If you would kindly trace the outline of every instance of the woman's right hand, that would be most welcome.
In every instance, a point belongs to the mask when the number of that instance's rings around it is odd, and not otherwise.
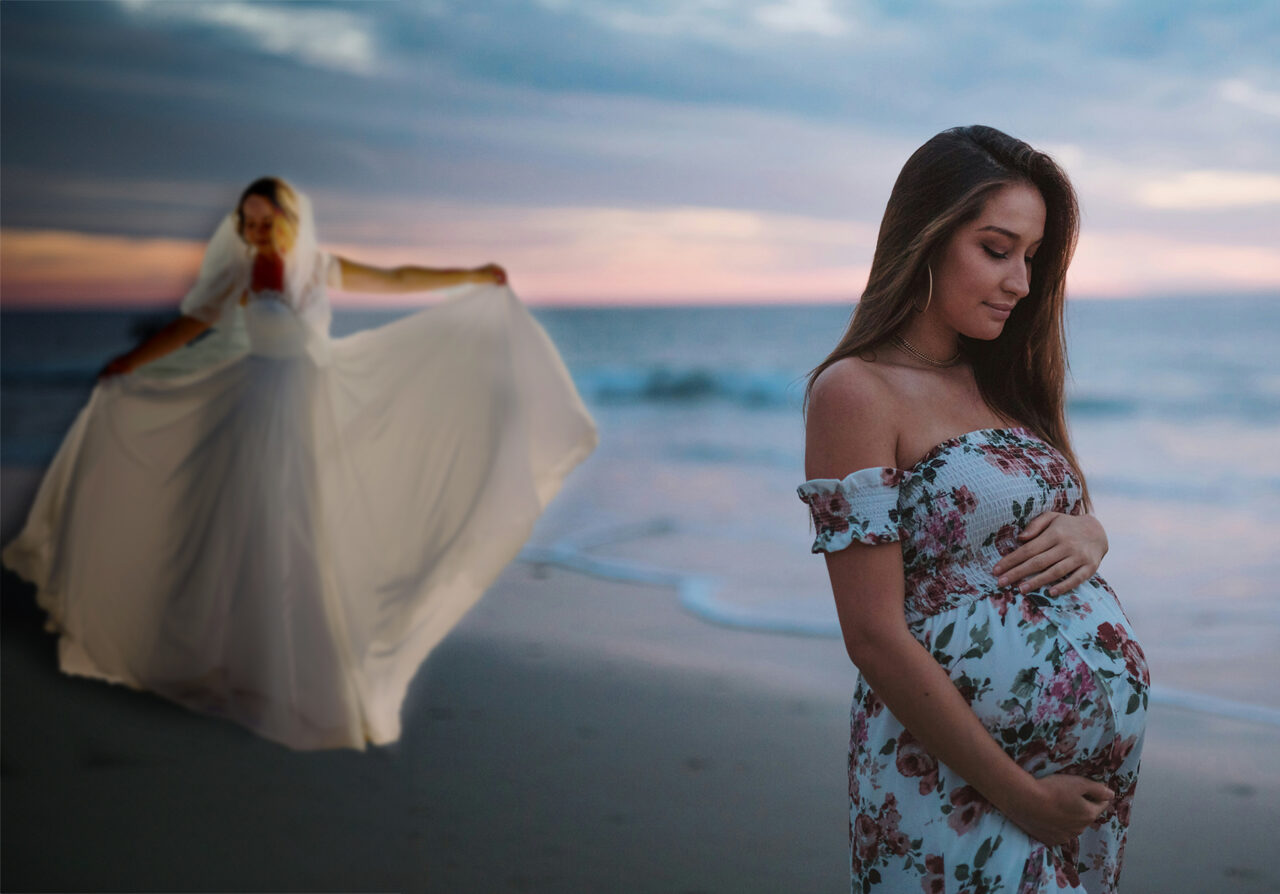
[[[99,381],[119,375],[127,374],[131,372],[135,369],[135,365],[132,355],[133,352],[128,352],[111,359],[101,370],[97,377]]]
[[[1004,811],[1009,818],[1032,837],[1050,846],[1065,844],[1085,830],[1109,807],[1115,796],[1114,792],[1104,784],[1079,776],[1063,773],[1036,778],[1030,790],[1032,795],[1023,802],[1013,805]]]

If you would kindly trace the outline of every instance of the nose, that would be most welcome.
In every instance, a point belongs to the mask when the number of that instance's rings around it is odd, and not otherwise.
[[[1002,283],[1002,288],[1009,294],[1018,299],[1025,297],[1029,292],[1029,284],[1030,272],[1027,265],[1023,263],[1017,263]]]

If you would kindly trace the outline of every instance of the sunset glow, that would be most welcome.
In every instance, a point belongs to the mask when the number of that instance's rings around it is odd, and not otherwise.
[[[106,0],[92,3],[0,3],[4,95],[0,293],[5,307],[173,305],[192,282],[205,238],[245,184],[264,173],[285,176],[313,197],[322,244],[369,264],[506,265],[518,294],[535,304],[645,304],[850,301],[864,286],[879,224],[896,172],[914,149],[945,126],[977,122],[995,125],[1051,153],[1073,178],[1083,211],[1081,243],[1069,277],[1073,296],[1087,298],[1280,291],[1280,112],[1274,21],[1261,12],[1174,4],[1028,8],[1022,16],[977,17],[953,3],[909,13],[895,4],[768,2],[665,4],[572,0],[526,4],[187,2]],[[336,295],[337,304],[422,302],[426,297]],[[1205,46],[1206,33],[1232,49],[1230,59]]]

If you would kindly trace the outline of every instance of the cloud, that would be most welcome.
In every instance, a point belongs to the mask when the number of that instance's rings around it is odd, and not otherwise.
[[[789,33],[810,34],[826,37],[842,37],[851,31],[850,22],[833,9],[830,0],[786,0],[756,7],[753,13],[754,20],[767,28]]]
[[[698,288],[736,290],[725,297],[829,291],[867,263],[869,250],[823,241],[842,227],[875,228],[899,168],[914,148],[943,127],[980,120],[1056,152],[1080,190],[1087,234],[1145,231],[1161,248],[1212,261],[1225,226],[1259,246],[1280,240],[1274,157],[1280,125],[1274,4],[1257,2],[1153,6],[1128,0],[1078,5],[1031,4],[1014,17],[1001,4],[891,2],[887,0],[446,0],[374,3],[3,3],[3,211],[6,227],[199,238],[242,185],[262,173],[280,173],[317,195],[326,236],[359,247],[446,245],[476,260],[516,258],[525,279],[548,297],[589,293],[611,277],[602,263],[577,285],[552,253],[570,250],[574,259],[612,257],[627,276],[609,295],[686,288],[701,260],[717,272]],[[1148,253],[1134,273],[1109,252],[1093,274],[1084,255],[1077,271],[1097,294],[1108,291],[1097,270],[1116,276],[1117,288],[1142,292],[1172,287]],[[412,212],[448,206],[453,216],[424,230]],[[480,220],[495,229],[460,243],[451,224],[470,231]],[[679,278],[662,272],[662,251],[683,266]],[[653,236],[660,226],[682,235],[671,241]],[[723,239],[712,239],[701,227],[724,227]]]
[[[1280,117],[1280,93],[1262,90],[1243,78],[1219,81],[1219,93],[1223,99],[1255,112],[1272,117]]]
[[[1183,210],[1232,208],[1248,206],[1280,204],[1280,175],[1267,173],[1213,170],[1184,171],[1171,176],[1140,183],[1134,191],[1137,201],[1150,208]]]
[[[59,304],[110,306],[137,304],[173,303],[190,288],[203,252],[203,243],[168,239],[140,239],[59,231],[5,229],[0,232],[0,286],[8,306]]]
[[[1218,296],[1235,291],[1280,290],[1280,265],[1275,264],[1275,246],[1219,242],[1201,237],[1177,238],[1157,232],[1094,228],[1083,231],[1069,275],[1070,293],[1084,297],[1115,297],[1204,293]]]
[[[206,25],[224,29],[247,37],[261,50],[281,56],[291,57],[310,65],[362,75],[372,74],[377,67],[378,51],[376,37],[368,21],[345,10],[271,5],[233,0],[218,3],[176,2],[172,0],[120,0],[122,6],[136,15],[162,21]]]
[[[730,47],[754,46],[770,33],[838,38],[852,31],[850,21],[834,9],[831,0],[773,0],[769,2],[744,2],[740,0],[661,0],[645,3],[592,0],[538,0],[539,6],[553,13],[578,16],[623,35],[641,37],[691,38]]]

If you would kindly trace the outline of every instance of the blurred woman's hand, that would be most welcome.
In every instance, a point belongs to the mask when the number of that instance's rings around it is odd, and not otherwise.
[[[473,282],[489,284],[502,285],[507,283],[507,275],[505,269],[496,264],[489,264],[476,268],[472,272],[474,277]]]
[[[131,351],[111,359],[98,373],[97,379],[101,381],[114,376],[128,374],[136,368],[136,364],[133,359]]]
[[[1018,537],[1022,544],[997,562],[993,569],[1001,586],[1017,584],[1023,593],[1052,584],[1049,592],[1052,597],[1076,587],[1091,577],[1097,570],[1108,549],[1107,537],[1101,523],[1092,515],[1071,515],[1047,510],[1032,520]]]

